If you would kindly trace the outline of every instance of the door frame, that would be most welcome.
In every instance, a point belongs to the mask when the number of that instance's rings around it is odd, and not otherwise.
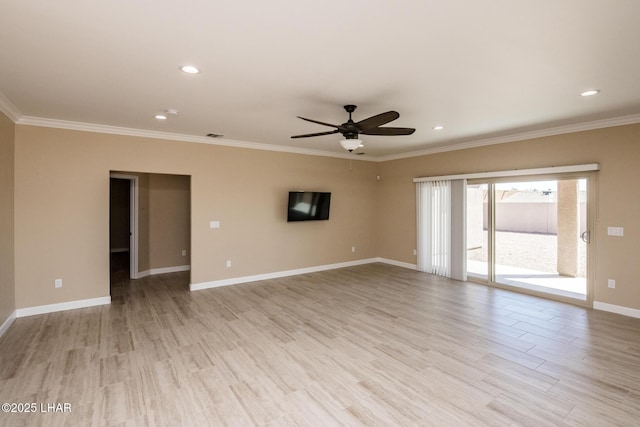
[[[138,229],[139,189],[138,176],[114,172],[110,172],[110,178],[129,180],[130,184],[130,234],[130,248],[129,252],[130,258],[130,279],[139,279],[138,262]]]
[[[581,305],[589,307],[593,307],[593,301],[595,274],[595,263],[596,235],[594,231],[597,220],[596,202],[597,192],[597,173],[593,171],[556,173],[529,175],[514,175],[507,177],[486,178],[469,180],[469,184],[488,184],[488,228],[488,274],[486,282],[481,279],[471,278],[467,280],[489,285],[493,287],[517,291],[523,293],[571,303],[575,305]],[[586,293],[585,300],[571,298],[551,293],[539,292],[525,288],[515,287],[496,282],[495,275],[495,184],[503,182],[517,182],[563,180],[568,179],[587,179],[586,229],[588,233],[588,240],[586,248]]]

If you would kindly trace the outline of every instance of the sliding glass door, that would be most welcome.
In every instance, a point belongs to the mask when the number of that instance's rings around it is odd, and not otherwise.
[[[489,264],[488,219],[488,210],[490,194],[489,191],[489,184],[485,183],[478,183],[474,184],[468,184],[466,188],[466,217],[467,263],[467,276],[475,279],[488,280],[489,276]]]
[[[562,299],[588,301],[589,184],[588,176],[578,176],[570,174],[533,179],[519,178],[487,180],[483,182],[469,181],[467,188],[467,275],[472,280],[479,280],[496,286],[522,289],[528,292],[554,295]]]

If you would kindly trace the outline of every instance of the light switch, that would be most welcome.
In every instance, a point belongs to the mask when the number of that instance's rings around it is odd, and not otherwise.
[[[210,228],[213,229],[220,228],[220,221],[210,221]]]
[[[607,230],[607,234],[611,236],[615,236],[622,237],[624,234],[624,228],[622,227],[608,227]]]

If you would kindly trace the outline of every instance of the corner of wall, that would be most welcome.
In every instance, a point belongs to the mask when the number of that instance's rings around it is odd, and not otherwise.
[[[15,186],[15,123],[8,117],[0,112],[0,321],[2,325],[0,329],[0,336],[9,327],[15,318],[15,216],[14,212]]]
[[[15,309],[4,322],[0,326],[0,336],[1,338],[4,334],[14,322],[17,316],[17,313]]]

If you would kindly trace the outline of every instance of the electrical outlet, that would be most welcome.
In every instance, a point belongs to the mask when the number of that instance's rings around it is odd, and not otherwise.
[[[614,289],[616,286],[616,281],[613,279],[608,279],[608,288],[610,288]]]
[[[183,257],[187,255],[187,250],[185,249],[182,250],[182,255]]]
[[[227,260],[226,263],[226,267],[229,268],[231,267],[231,260]]]
[[[413,251],[413,255],[416,256],[417,255],[417,251],[415,248]]]
[[[354,246],[352,246],[351,250],[352,252],[356,252],[356,247]]]
[[[61,288],[62,286],[62,279],[55,279],[54,284],[55,288]]]

